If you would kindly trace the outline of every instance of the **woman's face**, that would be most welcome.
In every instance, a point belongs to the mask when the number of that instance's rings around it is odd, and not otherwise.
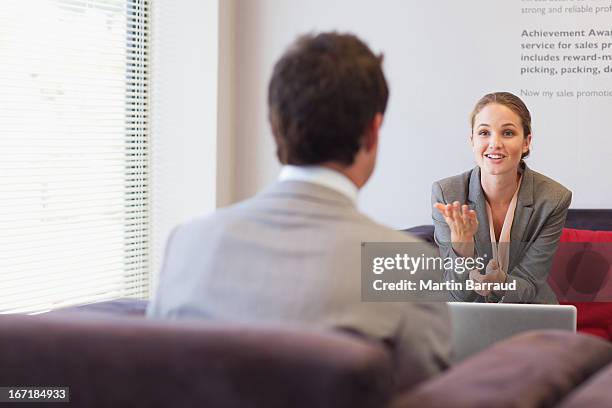
[[[522,154],[528,151],[531,140],[531,134],[525,137],[520,116],[506,106],[496,103],[489,103],[475,117],[471,141],[476,161],[482,172],[492,175],[498,175],[510,172],[517,172]]]

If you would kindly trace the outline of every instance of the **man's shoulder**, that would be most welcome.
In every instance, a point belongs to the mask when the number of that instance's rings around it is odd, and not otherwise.
[[[252,198],[228,206],[216,209],[213,213],[203,214],[179,224],[174,231],[183,235],[196,234],[200,235],[204,232],[209,237],[218,232],[225,230],[233,224],[240,223],[243,218],[249,213],[249,209],[252,205]]]
[[[425,241],[412,234],[394,229],[379,223],[362,213],[359,213],[358,217],[356,217],[356,224],[361,225],[366,233],[369,242],[385,242],[408,243],[427,243]]]
[[[279,232],[292,224],[289,219],[293,216],[298,224],[312,223],[310,230],[321,229],[320,233],[325,233],[336,236],[332,241],[395,242],[425,242],[411,234],[395,230],[374,220],[354,207],[333,208],[333,211],[312,212],[310,207],[304,213],[298,209],[288,207],[283,210],[285,203],[266,196],[264,203],[261,196],[256,196],[250,199],[219,209],[212,214],[196,218],[180,225],[177,229],[181,231],[181,235],[204,234],[209,237],[236,229],[250,228],[261,223],[274,230],[273,225],[278,225]],[[265,209],[275,209],[269,212]],[[272,222],[267,224],[266,219]]]

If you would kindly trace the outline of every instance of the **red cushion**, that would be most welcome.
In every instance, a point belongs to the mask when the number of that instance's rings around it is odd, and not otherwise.
[[[559,302],[563,304],[575,305],[578,311],[577,320],[577,329],[581,332],[590,334],[612,340],[612,302]],[[612,243],[612,231],[599,231],[581,230],[564,228],[559,242],[608,242]]]
[[[612,231],[600,231],[582,230],[576,229],[564,228],[561,235],[560,242],[603,242],[612,243]]]

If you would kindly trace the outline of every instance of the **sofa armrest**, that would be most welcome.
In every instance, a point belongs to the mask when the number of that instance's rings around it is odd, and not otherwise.
[[[82,305],[74,306],[55,310],[48,313],[48,315],[63,314],[76,312],[77,313],[92,313],[116,316],[145,317],[148,301],[134,298],[120,298],[118,299],[110,300]]]
[[[567,399],[563,401],[560,407],[565,408],[582,408],[603,407],[612,405],[612,395],[610,391],[612,388],[612,363],[591,378],[569,395]]]
[[[393,408],[416,407],[496,407],[541,407],[554,405],[584,381],[612,360],[612,345],[596,337],[560,331],[547,330],[526,332],[499,343],[462,362],[443,374],[406,392],[394,401]]]

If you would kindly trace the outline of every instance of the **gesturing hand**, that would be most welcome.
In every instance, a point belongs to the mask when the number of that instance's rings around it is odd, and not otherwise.
[[[457,200],[452,204],[447,204],[437,203],[433,206],[441,213],[449,227],[451,234],[451,242],[456,252],[462,256],[473,256],[473,239],[478,229],[478,222],[475,210],[470,210],[468,205],[461,205]]]

